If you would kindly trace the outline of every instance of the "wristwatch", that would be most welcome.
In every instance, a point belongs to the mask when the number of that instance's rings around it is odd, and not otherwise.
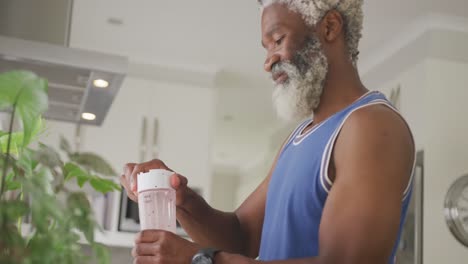
[[[214,260],[215,256],[220,250],[215,249],[211,248],[204,248],[206,249],[202,249],[197,252],[192,259],[192,260],[191,264],[214,264]]]

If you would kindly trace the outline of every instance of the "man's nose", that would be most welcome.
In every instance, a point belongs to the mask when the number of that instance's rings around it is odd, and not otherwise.
[[[276,54],[274,54],[272,55],[267,57],[267,58],[264,64],[264,70],[267,72],[271,72],[272,70],[273,65],[280,61],[280,56]]]

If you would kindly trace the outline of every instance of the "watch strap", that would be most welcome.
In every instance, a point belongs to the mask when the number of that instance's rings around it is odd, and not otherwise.
[[[220,250],[213,248],[204,248],[200,250],[199,250],[195,256],[194,255],[194,259],[196,256],[202,255],[211,259],[211,262],[214,264],[214,260],[215,256]],[[192,259],[192,263],[194,263],[193,261]]]

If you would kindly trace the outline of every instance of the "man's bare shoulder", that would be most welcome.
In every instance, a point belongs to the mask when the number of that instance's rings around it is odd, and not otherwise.
[[[364,163],[360,164],[370,170],[379,171],[385,168],[387,171],[391,167],[399,167],[405,176],[409,178],[414,159],[415,146],[412,135],[408,125],[401,115],[391,108],[384,105],[372,105],[357,110],[349,116],[342,129],[336,143],[335,150],[335,161],[338,166],[342,165],[347,168],[361,162],[355,159],[359,157]]]
[[[359,132],[362,134],[370,135],[383,132],[390,133],[390,136],[400,137],[404,137],[409,139],[412,146],[412,137],[410,129],[404,118],[396,111],[388,106],[380,104],[360,108],[352,113],[346,122],[345,126],[349,132]]]

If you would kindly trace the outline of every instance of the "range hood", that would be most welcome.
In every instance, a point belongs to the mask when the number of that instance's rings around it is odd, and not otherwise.
[[[69,122],[97,125],[101,125],[124,79],[128,66],[128,60],[124,57],[68,47],[68,43],[73,1],[69,0],[0,0],[0,73],[12,70],[29,70],[48,80],[49,86],[49,108],[45,115],[45,118]]]

